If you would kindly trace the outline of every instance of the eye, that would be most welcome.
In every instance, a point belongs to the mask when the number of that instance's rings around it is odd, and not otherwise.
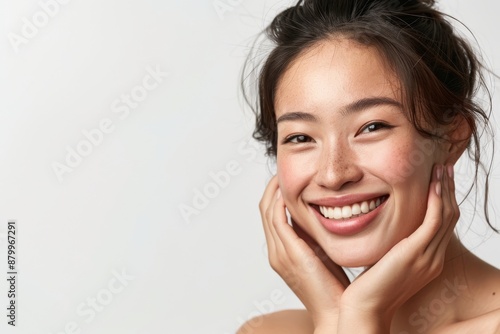
[[[377,131],[381,129],[385,129],[392,128],[392,126],[382,122],[374,122],[372,123],[371,123],[362,128],[363,129],[359,132],[362,133],[368,133]]]
[[[312,138],[306,135],[293,135],[284,139],[283,142],[284,144],[288,143],[292,143],[297,144],[310,142],[312,139]]]

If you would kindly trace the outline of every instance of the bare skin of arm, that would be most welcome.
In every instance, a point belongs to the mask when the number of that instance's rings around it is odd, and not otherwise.
[[[464,309],[461,312],[465,318],[457,319],[428,330],[423,333],[438,334],[475,334],[479,333],[490,334],[500,334],[500,275],[497,269],[485,263],[470,253],[469,256],[475,258],[477,262],[471,266],[475,272],[482,276],[484,285],[482,286],[484,294],[474,289],[477,294],[475,300],[469,300],[469,302],[459,302]],[[314,333],[314,326],[311,317],[306,310],[285,310],[261,316],[248,322],[240,328],[237,334],[278,334],[282,333],[293,334],[310,334]],[[417,331],[418,327],[413,332],[409,329],[408,333],[422,333],[422,331]],[[480,310],[472,311],[480,306]],[[396,333],[402,332],[396,329]]]
[[[286,310],[260,316],[251,320],[245,324],[238,330],[237,334],[277,334],[281,333],[294,334],[303,334],[308,333],[312,334],[314,332],[314,328],[312,320],[306,310]]]
[[[311,319],[306,310],[287,310],[261,316],[260,319],[254,319],[262,324],[257,327],[252,326],[247,323],[238,330],[237,334],[278,334],[282,333],[293,334],[310,334],[314,333],[314,327]],[[500,334],[500,308],[478,317],[465,321],[460,322],[432,331],[433,334],[475,334],[479,333],[490,334]]]

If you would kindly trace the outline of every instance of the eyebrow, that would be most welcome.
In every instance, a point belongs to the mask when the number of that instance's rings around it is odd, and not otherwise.
[[[376,106],[385,105],[394,106],[402,109],[402,104],[394,99],[386,97],[375,97],[371,98],[364,98],[353,102],[344,107],[340,110],[340,114],[344,117],[350,114],[362,111]],[[304,112],[297,111],[284,114],[277,119],[276,124],[287,121],[296,121],[298,120],[310,122],[318,122],[318,119],[312,114]]]

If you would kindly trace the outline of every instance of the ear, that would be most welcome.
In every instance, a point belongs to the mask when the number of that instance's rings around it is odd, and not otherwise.
[[[456,115],[454,121],[448,126],[447,137],[446,135],[447,141],[445,145],[445,164],[455,164],[463,153],[467,148],[470,142],[472,131],[471,126],[469,122],[473,122],[473,120],[468,120],[462,115]]]

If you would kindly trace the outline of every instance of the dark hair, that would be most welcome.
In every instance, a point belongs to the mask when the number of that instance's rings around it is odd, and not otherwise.
[[[486,174],[484,208],[485,218],[489,226],[498,233],[490,221],[488,213],[488,190],[491,161],[487,169],[482,162],[480,141],[483,131],[493,134],[489,120],[491,109],[491,94],[486,86],[482,72],[483,67],[469,43],[456,33],[444,14],[436,9],[434,0],[300,0],[297,4],[279,13],[264,31],[265,35],[274,45],[259,72],[256,67],[251,68],[252,54],[248,57],[244,67],[242,85],[244,98],[256,115],[256,127],[253,133],[255,139],[264,143],[268,157],[276,158],[277,148],[277,131],[274,106],[277,85],[287,68],[302,52],[319,42],[338,37],[351,39],[357,42],[376,47],[401,82],[402,101],[410,121],[423,137],[437,139],[445,139],[442,135],[425,127],[430,124],[434,130],[441,126],[452,125],[457,116],[462,116],[470,126],[472,133],[467,148],[469,156],[475,164],[474,180],[464,198],[467,197],[478,180],[478,171],[481,167]],[[253,104],[245,83],[252,73],[258,76],[256,81],[258,96]],[[482,88],[486,93],[489,108],[484,109],[477,100],[478,91]]]

